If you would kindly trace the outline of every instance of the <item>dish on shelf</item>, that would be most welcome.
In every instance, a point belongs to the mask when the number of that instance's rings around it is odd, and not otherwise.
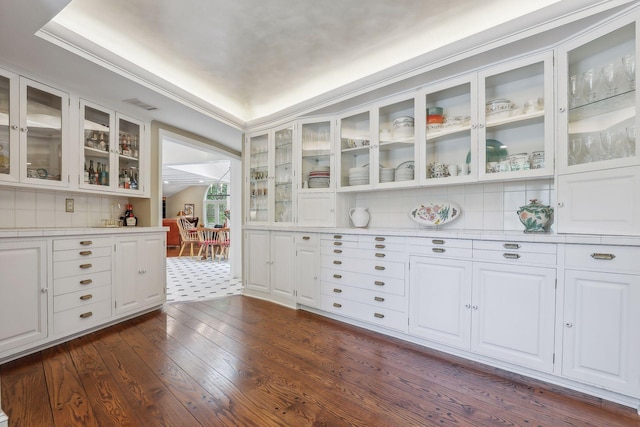
[[[486,139],[486,162],[498,162],[507,158],[508,154],[508,150],[506,145],[504,145],[499,141],[492,139]],[[471,152],[469,151],[466,158],[466,163],[469,164],[471,163]]]
[[[405,161],[397,166],[396,168],[396,172],[398,172],[406,169],[415,170],[415,161]]]
[[[368,139],[364,138],[342,138],[342,140],[344,148],[357,148],[362,147],[369,146],[370,142]]]
[[[442,225],[453,221],[459,217],[461,213],[460,207],[456,203],[445,201],[430,201],[422,204],[410,211],[409,215],[412,220],[421,225],[432,226]]]

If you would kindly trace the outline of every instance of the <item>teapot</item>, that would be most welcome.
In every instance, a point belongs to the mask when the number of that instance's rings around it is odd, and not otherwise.
[[[357,228],[366,228],[370,219],[370,216],[366,208],[362,207],[358,207],[356,208],[351,208],[349,211],[349,215],[353,224]]]

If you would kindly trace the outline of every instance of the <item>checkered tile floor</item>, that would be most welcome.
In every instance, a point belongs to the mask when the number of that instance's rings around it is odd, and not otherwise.
[[[221,261],[200,260],[189,257],[167,257],[166,261],[167,265],[167,302],[200,300],[242,294],[242,283],[240,278],[230,278],[230,266],[228,261]]]

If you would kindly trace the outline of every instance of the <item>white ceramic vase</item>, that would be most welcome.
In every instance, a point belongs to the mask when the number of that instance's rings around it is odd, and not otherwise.
[[[370,216],[366,208],[360,207],[358,208],[353,208],[349,210],[349,215],[353,224],[357,228],[366,228],[370,219]]]

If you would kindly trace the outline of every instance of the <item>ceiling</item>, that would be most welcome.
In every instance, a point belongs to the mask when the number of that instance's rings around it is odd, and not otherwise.
[[[505,0],[328,0],[316,1],[270,0],[28,0],[0,0],[0,62],[13,70],[143,120],[163,122],[215,141],[238,153],[241,149],[245,126],[266,125],[300,113],[317,111],[376,86],[425,66],[449,59],[478,46],[516,34],[531,34],[555,25],[624,4],[629,0],[539,0],[532,2]],[[154,106],[155,110],[147,110],[123,101],[133,98]]]

